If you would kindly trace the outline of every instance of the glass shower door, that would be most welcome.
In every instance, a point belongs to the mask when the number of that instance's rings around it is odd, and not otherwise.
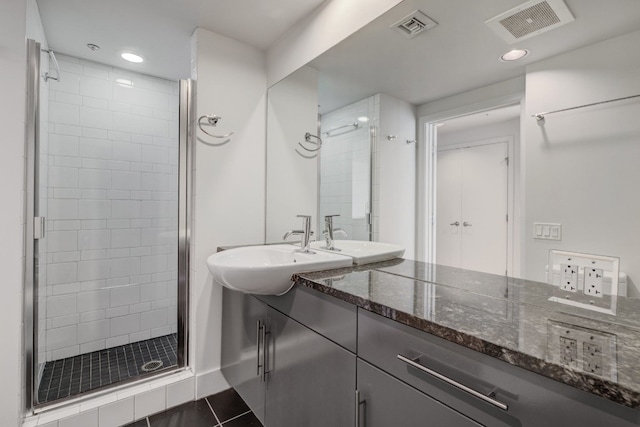
[[[341,215],[333,219],[335,226],[343,232],[333,236],[337,239],[362,240],[367,241],[374,239],[373,224],[372,193],[372,173],[375,120],[375,103],[374,96],[321,115],[321,131],[323,143],[320,153],[320,191],[319,210],[320,230],[324,230],[323,219],[325,215]],[[316,239],[322,239],[321,235]]]
[[[39,405],[76,396],[81,393],[176,367],[180,356],[178,330],[178,258],[180,195],[181,154],[179,139],[179,87],[177,83],[58,54],[60,80],[41,79],[39,137],[36,153],[35,192],[36,239],[34,245],[34,255],[37,272],[35,283],[36,343],[34,350],[35,404]]]

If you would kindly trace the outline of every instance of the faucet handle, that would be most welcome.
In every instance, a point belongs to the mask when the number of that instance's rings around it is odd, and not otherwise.
[[[325,224],[328,227],[332,227],[333,225],[333,218],[336,217],[341,216],[338,214],[334,214],[332,215],[326,215],[324,216]]]
[[[301,214],[297,215],[298,218],[311,218],[311,215],[299,215]]]

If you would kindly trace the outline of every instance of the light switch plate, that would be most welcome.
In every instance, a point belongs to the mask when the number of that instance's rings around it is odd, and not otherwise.
[[[558,223],[543,223],[535,222],[533,225],[533,239],[549,240],[553,240],[558,241],[562,240],[562,225]]]

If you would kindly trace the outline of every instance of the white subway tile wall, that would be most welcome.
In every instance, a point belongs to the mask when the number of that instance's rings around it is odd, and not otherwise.
[[[363,240],[370,240],[367,224],[367,215],[372,212],[371,198],[376,199],[371,192],[371,156],[375,154],[372,149],[371,130],[377,128],[380,96],[376,95],[324,114],[321,118],[321,129],[323,141],[320,164],[320,220],[326,215],[341,215],[334,219],[334,226],[345,231],[347,235],[335,234],[336,239]],[[373,206],[373,215],[372,239],[376,239],[375,206]],[[345,127],[327,135],[325,132],[345,126],[358,122],[359,128]],[[320,230],[324,229],[324,223],[320,222]]]
[[[178,83],[60,55],[61,81],[48,84],[48,117],[44,121],[46,132],[41,139],[40,214],[46,217],[46,238],[40,241],[40,275],[43,285],[40,290],[40,330],[39,363],[168,334],[176,332],[177,277],[178,125]]]

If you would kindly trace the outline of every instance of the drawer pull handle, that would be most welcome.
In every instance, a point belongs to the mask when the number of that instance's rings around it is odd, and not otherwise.
[[[260,320],[258,320],[256,326],[257,335],[256,336],[257,360],[257,376],[260,376],[260,370],[263,366],[263,364],[261,364],[260,351],[260,345],[262,336],[262,332],[264,328],[264,326]]]
[[[508,411],[508,405],[483,394],[456,381],[424,366],[398,353],[397,358],[403,362],[442,381],[443,381],[465,392],[505,411]]]

